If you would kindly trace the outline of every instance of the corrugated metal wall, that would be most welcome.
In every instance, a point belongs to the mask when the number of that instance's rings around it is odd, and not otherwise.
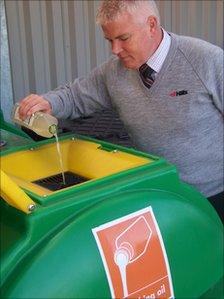
[[[45,1],[35,1],[7,0],[5,2],[8,30],[14,97],[15,102],[30,93],[43,93],[77,77],[85,75],[88,71],[108,58],[110,51],[107,42],[105,42],[101,33],[101,29],[96,26],[94,18],[98,3],[98,1],[65,1],[51,0]],[[223,0],[194,0],[178,1],[165,0],[157,0],[163,26],[169,31],[177,33],[199,37],[223,47]]]

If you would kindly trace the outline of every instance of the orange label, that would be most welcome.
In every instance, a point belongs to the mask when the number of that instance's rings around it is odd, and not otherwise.
[[[93,231],[103,262],[110,288],[112,298],[135,298],[139,299],[164,298],[174,298],[173,291],[172,282],[166,253],[161,234],[151,206],[141,210],[110,222],[104,224],[93,229]]]

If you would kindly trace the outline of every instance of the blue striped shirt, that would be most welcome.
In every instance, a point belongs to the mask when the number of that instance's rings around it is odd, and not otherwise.
[[[160,71],[169,51],[171,43],[171,38],[169,34],[162,28],[163,34],[163,38],[159,46],[152,56],[151,56],[147,62],[148,65],[157,73]]]

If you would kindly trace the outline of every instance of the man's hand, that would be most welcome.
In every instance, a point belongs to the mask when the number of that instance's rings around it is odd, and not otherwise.
[[[38,95],[34,94],[31,94],[25,98],[21,101],[19,103],[20,106],[19,110],[19,114],[22,119],[24,119],[28,116],[29,116],[38,111],[43,111],[43,112],[51,114],[52,113],[52,109],[50,103],[42,97]]]

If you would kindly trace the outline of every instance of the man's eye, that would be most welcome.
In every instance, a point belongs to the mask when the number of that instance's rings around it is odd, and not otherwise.
[[[125,37],[120,37],[121,42],[122,41],[125,41],[129,39],[131,37],[129,36],[123,36]]]
[[[105,38],[107,42],[108,41],[110,43],[112,43],[112,40],[111,39]]]

